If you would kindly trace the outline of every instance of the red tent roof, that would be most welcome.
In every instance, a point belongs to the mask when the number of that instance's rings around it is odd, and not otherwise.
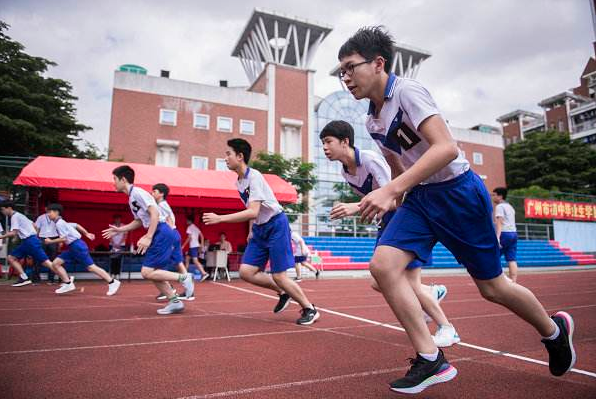
[[[170,196],[186,196],[206,198],[239,199],[239,195],[235,185],[237,175],[230,171],[197,170],[185,168],[165,167],[151,165],[117,162],[40,156],[33,161],[24,168],[14,182],[15,185],[88,191],[115,192],[111,170],[121,165],[130,165],[135,171],[135,185],[150,191],[153,184],[158,183],[166,183],[170,188]],[[278,201],[288,203],[297,202],[297,193],[294,187],[278,176],[266,174],[265,179],[271,187]]]

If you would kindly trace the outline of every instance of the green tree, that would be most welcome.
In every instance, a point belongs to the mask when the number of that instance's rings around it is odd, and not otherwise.
[[[337,182],[333,184],[334,191],[338,194],[337,201],[344,203],[356,203],[360,201],[360,197],[351,189],[350,185],[346,182]]]
[[[554,131],[549,131],[544,133],[535,133],[527,136],[524,141],[508,146],[505,150],[505,163],[507,184],[510,189],[521,189],[536,186],[547,190],[591,194],[596,194],[596,151],[586,144],[579,141],[571,141],[568,133],[562,133]]]
[[[2,135],[2,144],[0,155],[35,157],[39,155],[46,155],[70,157],[101,158],[102,156],[94,146],[87,145],[83,151],[76,145],[81,139],[79,134],[91,128],[76,122],[74,102],[77,98],[71,94],[72,86],[66,81],[45,76],[48,68],[57,64],[44,58],[30,55],[24,52],[24,46],[6,35],[9,25],[0,20],[0,131]]]
[[[261,172],[276,175],[287,181],[294,186],[299,196],[298,203],[285,205],[285,211],[289,213],[304,213],[308,212],[308,192],[313,189],[316,183],[316,178],[313,174],[315,164],[303,162],[301,158],[285,159],[282,155],[273,153],[259,152],[256,157],[251,162],[251,166]],[[295,219],[291,218],[292,222]]]

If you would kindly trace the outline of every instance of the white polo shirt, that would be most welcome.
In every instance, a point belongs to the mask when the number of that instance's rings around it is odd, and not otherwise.
[[[283,209],[276,199],[272,190],[265,180],[262,174],[258,171],[251,168],[247,168],[244,177],[237,180],[236,185],[242,201],[247,208],[249,203],[258,200],[261,204],[259,212],[254,222],[259,225],[266,223],[273,217],[281,213]]]
[[[148,208],[153,205],[158,212],[159,222],[164,222],[165,218],[159,210],[159,208],[153,197],[146,191],[135,186],[132,186],[129,193],[129,205],[134,218],[141,220],[144,228],[149,228],[151,219]]]
[[[189,248],[196,248],[200,247],[199,236],[201,232],[199,228],[193,223],[188,226],[186,232],[189,236],[190,237],[190,241]]]
[[[508,202],[504,202],[496,205],[495,210],[495,217],[500,217],[503,219],[501,229],[502,232],[516,232],[515,215],[515,210]]]
[[[37,218],[35,222],[35,226],[40,230],[38,234],[40,238],[53,238],[59,236],[54,222],[49,218],[47,214],[44,213]]]
[[[301,244],[304,242],[303,238],[297,233],[292,231],[291,236],[291,241],[293,242],[294,246],[294,256],[298,257],[301,256],[308,256],[309,254],[308,250],[304,253],[303,253]]]
[[[11,230],[16,230],[18,235],[20,239],[25,239],[29,237],[37,234],[36,230],[35,230],[33,222],[24,215],[20,213],[15,211],[11,217]]]
[[[166,219],[166,222],[168,217],[171,218],[173,225],[174,228],[176,220],[172,209],[169,205],[166,200],[162,200],[162,201],[158,203],[159,212],[163,215],[165,221]]]
[[[439,109],[428,91],[417,81],[405,78],[400,78],[391,72],[385,90],[385,100],[379,114],[375,116],[376,112],[374,102],[370,102],[369,113],[366,124],[367,129],[372,137],[382,150],[392,153],[398,156],[406,169],[410,168],[414,163],[418,161],[431,145],[418,131],[419,125],[429,117],[435,115],[441,115]],[[458,157],[440,170],[426,179],[423,183],[434,183],[446,181],[453,179],[470,169],[469,163],[459,149]]]
[[[366,196],[370,192],[388,184],[391,179],[391,175],[390,168],[383,156],[371,150],[360,150],[354,147],[357,168],[355,175],[351,175],[345,166],[341,170],[342,175],[356,194],[362,197]]]
[[[75,241],[82,238],[80,233],[76,229],[77,224],[73,223],[68,223],[61,218],[59,218],[55,223],[56,229],[60,238],[66,238],[66,244],[70,244]]]

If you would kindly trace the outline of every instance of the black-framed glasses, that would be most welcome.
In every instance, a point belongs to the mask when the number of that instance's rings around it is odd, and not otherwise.
[[[364,64],[372,62],[374,60],[366,60],[364,61],[359,63],[353,64],[349,64],[345,70],[340,68],[339,73],[339,79],[343,79],[346,75],[351,77],[353,74],[356,67]]]

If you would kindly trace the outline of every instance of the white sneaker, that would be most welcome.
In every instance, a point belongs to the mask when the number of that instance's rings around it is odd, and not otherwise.
[[[461,340],[454,327],[447,325],[440,325],[436,332],[432,337],[434,342],[437,347],[448,347],[460,342]]]
[[[194,297],[194,286],[193,275],[189,273],[188,272],[186,278],[182,283],[185,289],[185,293],[187,298],[190,298]]]
[[[434,296],[437,300],[439,302],[441,302],[446,296],[448,291],[447,290],[446,286],[442,285],[431,284],[431,290]]]
[[[74,282],[75,279],[74,276],[70,276],[70,283],[66,284],[67,283],[62,283],[60,287],[54,291],[57,294],[62,294],[73,291],[76,289]]]
[[[109,296],[116,294],[120,287],[121,283],[119,280],[115,279],[114,280],[114,281],[108,285],[108,291],[106,294]]]
[[[175,313],[179,313],[183,311],[185,307],[182,301],[178,301],[174,302],[170,300],[166,306],[166,307],[157,310],[157,313],[161,315],[166,315]]]

